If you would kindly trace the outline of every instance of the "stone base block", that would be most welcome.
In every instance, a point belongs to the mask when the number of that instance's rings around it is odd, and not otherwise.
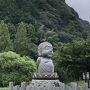
[[[65,86],[63,82],[62,84],[59,80],[35,80],[33,79],[30,85],[30,89],[28,90],[65,90]]]

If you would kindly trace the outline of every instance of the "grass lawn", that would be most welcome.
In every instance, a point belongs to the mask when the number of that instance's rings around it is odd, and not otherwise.
[[[6,87],[2,88],[0,88],[0,90],[8,90],[8,88]]]

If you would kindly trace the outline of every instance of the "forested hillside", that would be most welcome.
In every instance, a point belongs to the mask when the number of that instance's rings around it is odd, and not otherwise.
[[[70,39],[76,37],[81,37],[85,38],[87,37],[89,33],[87,32],[90,32],[90,26],[88,22],[86,21],[81,20],[78,15],[72,8],[68,7],[68,4],[67,6],[64,0],[12,0],[14,1],[10,0],[0,0],[0,20],[2,20],[2,19],[6,21],[6,22],[10,22],[14,24],[16,24],[22,21],[28,23],[33,23],[33,24],[37,23],[41,25],[45,25],[44,26],[46,30],[50,29],[50,31],[52,30],[57,33],[58,33],[59,39],[59,41],[62,40],[61,37],[61,35],[65,35]]]
[[[83,63],[87,62],[84,60],[89,60],[90,56],[89,57],[90,50],[87,50],[87,47],[90,46],[90,26],[88,22],[83,20],[79,18],[78,14],[74,10],[74,9],[69,7],[65,2],[65,0],[0,0],[0,53],[5,53],[3,52],[11,51],[16,52],[16,53],[21,55],[22,56],[28,56],[36,61],[37,57],[37,47],[40,43],[44,41],[48,41],[53,44],[54,48],[55,55],[54,57],[54,61],[56,68],[56,72],[57,70],[60,76],[63,75],[63,76],[67,75],[67,77],[60,77],[60,79],[64,81],[68,79],[70,80],[73,80],[73,78],[79,80],[79,78],[81,74],[83,71],[87,71],[87,65],[86,63],[84,67],[82,66],[81,65],[79,69],[77,65],[72,62],[79,63]],[[70,76],[67,74],[68,70],[69,72],[71,71],[70,75],[73,77],[71,79],[67,78]],[[76,76],[73,76],[73,72],[75,72],[77,73]],[[81,67],[81,70],[78,74],[77,72]],[[73,67],[77,67],[77,71],[75,68],[71,68]],[[83,50],[83,47],[85,51],[81,51]],[[66,68],[69,66],[70,66],[70,68]],[[77,44],[76,45],[76,46],[73,45]],[[79,52],[76,51],[80,50],[79,51]],[[88,56],[88,57],[86,56],[87,54]],[[82,59],[83,56],[84,59]],[[76,47],[77,45],[77,49]],[[70,60],[70,64],[69,62]]]

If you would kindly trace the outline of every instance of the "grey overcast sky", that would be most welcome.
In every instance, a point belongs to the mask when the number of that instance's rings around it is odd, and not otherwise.
[[[86,20],[90,22],[90,0],[65,0],[67,4],[73,8],[74,8],[74,10],[80,15],[78,16],[84,20]]]

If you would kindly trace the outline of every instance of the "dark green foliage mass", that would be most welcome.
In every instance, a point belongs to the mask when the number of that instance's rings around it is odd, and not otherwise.
[[[21,22],[18,26],[17,29],[17,33],[16,33],[14,42],[15,50],[16,52],[22,54],[22,55],[26,54],[26,52],[28,48],[29,43],[28,42],[27,33],[25,24]]]
[[[10,0],[0,0],[0,20],[2,20],[2,19],[7,22],[9,22],[15,24],[20,23],[22,21],[28,23],[33,23],[33,24],[37,23],[41,25],[44,25],[44,28],[51,29],[51,30],[54,29],[56,33],[57,33],[63,30],[65,32],[73,35],[77,37],[78,35],[78,37],[87,38],[90,34],[88,35],[88,31],[90,33],[90,25],[85,21],[80,19],[77,13],[71,8],[66,4],[64,0],[12,0],[14,1]]]
[[[4,21],[1,21],[0,24],[0,52],[9,51],[9,50],[13,50],[13,46],[10,38],[10,34],[9,33],[7,24],[4,23]]]
[[[80,80],[78,79],[82,78],[82,73],[85,72],[90,72],[90,59],[89,61],[90,57],[90,39],[85,40],[81,39],[82,40],[78,39],[80,40],[74,40],[73,42],[65,44],[61,43],[59,45],[57,48],[58,49],[55,53],[54,60],[55,58],[55,62],[56,70],[60,76],[60,80],[65,81],[67,82],[68,81]]]

